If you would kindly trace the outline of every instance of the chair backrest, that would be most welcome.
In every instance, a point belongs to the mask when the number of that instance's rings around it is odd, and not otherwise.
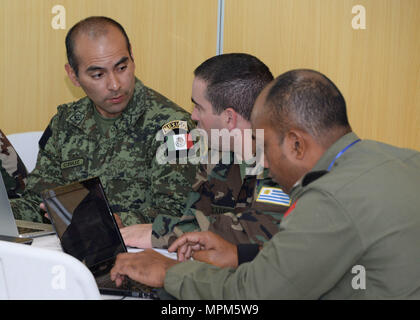
[[[62,252],[34,247],[28,245],[12,243],[13,242],[0,241],[0,299],[100,299],[100,294],[94,278],[92,274],[85,265],[78,260],[71,256]]]
[[[37,159],[39,148],[38,143],[43,133],[42,131],[34,131],[30,132],[26,132],[18,133],[7,135],[7,137],[10,142],[15,149],[17,153],[20,157],[25,165],[28,172],[31,172],[35,167]]]

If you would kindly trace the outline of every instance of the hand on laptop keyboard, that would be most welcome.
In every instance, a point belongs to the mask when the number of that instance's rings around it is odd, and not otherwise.
[[[118,255],[114,266],[111,270],[111,279],[116,281],[117,286],[121,284],[125,275],[136,281],[140,282],[153,287],[163,287],[166,271],[171,267],[180,262],[166,257],[151,249],[146,249],[145,251],[136,253],[123,253]]]

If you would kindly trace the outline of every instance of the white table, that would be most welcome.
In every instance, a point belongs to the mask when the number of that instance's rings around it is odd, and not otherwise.
[[[32,244],[32,246],[47,249],[62,251],[62,250],[58,237],[55,235],[48,235],[50,236],[46,236],[35,238]],[[154,248],[154,250],[172,259],[177,259],[177,254],[175,253],[170,253],[165,249],[160,249]],[[131,247],[127,247],[127,251],[131,253],[133,253],[143,251],[143,249],[135,248]]]
[[[33,247],[37,247],[51,250],[62,251],[59,239],[56,235],[51,235],[35,238],[32,244]],[[122,300],[120,299],[129,300],[137,300],[140,298],[130,297],[126,297],[122,298],[121,296],[105,295],[101,295],[102,299],[107,300]],[[164,249],[155,249],[154,250],[168,257],[173,259],[177,259],[176,253],[170,253]],[[143,251],[143,249],[127,247],[128,252],[133,253]]]

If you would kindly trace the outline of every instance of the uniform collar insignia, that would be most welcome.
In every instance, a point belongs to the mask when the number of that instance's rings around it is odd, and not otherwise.
[[[69,121],[70,121],[74,124],[78,126],[83,120],[85,118],[85,114],[80,111],[76,111],[70,116]]]

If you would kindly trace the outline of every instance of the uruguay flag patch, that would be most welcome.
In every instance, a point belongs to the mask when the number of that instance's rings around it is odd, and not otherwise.
[[[282,189],[278,188],[268,187],[262,187],[260,191],[256,200],[258,202],[262,202],[280,205],[286,206],[290,206],[290,199],[288,195],[284,193]]]

